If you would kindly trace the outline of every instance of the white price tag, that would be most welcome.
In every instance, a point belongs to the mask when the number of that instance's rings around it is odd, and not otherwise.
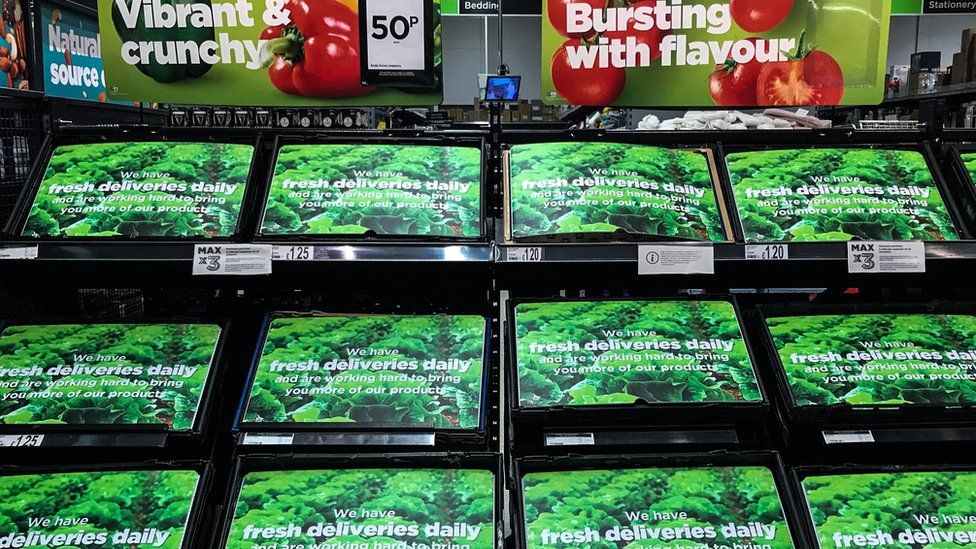
[[[425,0],[368,0],[366,4],[366,41],[368,69],[385,71],[396,70],[424,70],[426,65],[425,52]]]
[[[714,247],[710,244],[658,244],[638,245],[638,274],[642,275],[661,274],[714,274]]]
[[[38,246],[18,246],[16,247],[0,247],[0,260],[6,259],[9,260],[30,260],[38,258]]]
[[[293,444],[294,434],[271,434],[245,433],[243,440],[243,445],[263,445],[288,446]]]
[[[272,252],[272,261],[312,261],[315,259],[314,254],[314,246],[308,245],[274,245]]]
[[[864,431],[822,431],[824,439],[826,445],[839,444],[866,443],[875,443],[872,431],[866,430]]]
[[[745,246],[745,259],[750,260],[789,260],[789,249],[787,244],[780,244],[751,244]]]
[[[0,447],[39,447],[43,443],[44,435],[40,434],[22,434],[20,435],[0,435]]]
[[[541,262],[543,259],[543,247],[509,247],[506,251],[506,261],[511,262]]]
[[[847,245],[848,273],[922,273],[926,271],[924,242],[917,241],[899,242],[867,241],[849,241]]]
[[[591,446],[595,444],[594,433],[555,433],[546,435],[546,446],[580,446],[587,445]]]
[[[211,243],[213,244],[195,244],[194,251],[192,275],[261,275],[270,274],[272,269],[272,245],[265,245]]]

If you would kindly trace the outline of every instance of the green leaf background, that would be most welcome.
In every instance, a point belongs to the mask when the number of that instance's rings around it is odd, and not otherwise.
[[[816,315],[767,318],[767,323],[795,399],[799,406],[830,405],[844,403],[854,406],[887,404],[947,405],[976,403],[976,381],[961,379],[904,379],[905,373],[916,373],[925,376],[933,374],[976,374],[973,362],[944,360],[935,363],[891,360],[864,362],[865,367],[872,367],[872,375],[898,375],[900,379],[882,381],[864,380],[826,381],[829,373],[807,372],[804,364],[792,365],[790,354],[821,354],[831,351],[844,355],[849,352],[866,350],[859,342],[877,342],[881,351],[926,351],[943,353],[948,350],[976,350],[976,316],[924,314],[856,314],[852,315]],[[845,359],[839,362],[818,363],[838,370],[847,366],[859,372],[859,362]]]
[[[380,235],[404,235],[472,238],[481,235],[481,154],[478,148],[411,145],[288,145],[280,147],[261,231],[270,235],[321,235],[374,233]],[[312,198],[301,198],[295,195],[300,189],[284,189],[284,181],[333,181],[358,178],[356,171],[402,173],[402,177],[374,176],[368,179],[374,182],[406,181],[423,183],[456,181],[471,184],[466,193],[450,192],[448,199],[436,196],[441,192],[392,189],[311,190]],[[340,200],[351,205],[316,207],[301,204],[310,201],[335,201]],[[410,203],[415,207],[402,208],[379,206],[386,201]],[[447,204],[444,210],[426,207],[432,201]]]
[[[0,476],[0,534],[38,531],[46,534],[109,533],[109,543],[97,546],[106,549],[182,549],[184,531],[194,500],[199,474],[194,471],[178,470],[134,471],[39,474]],[[160,548],[145,543],[140,545],[110,543],[112,534],[127,529],[139,532],[148,528],[170,532],[170,536]],[[55,516],[66,518],[89,518],[89,525],[54,526]],[[30,518],[50,518],[52,523],[49,527],[29,527],[28,522]]]
[[[576,142],[555,142],[512,146],[509,163],[511,219],[512,236],[517,238],[560,233],[611,233],[620,229],[637,234],[697,240],[724,241],[726,237],[716,200],[711,173],[705,156],[701,152],[618,143]],[[566,183],[551,190],[561,190],[572,203],[558,206],[545,204],[549,199],[533,195],[537,190],[523,188],[524,181],[551,181],[561,178],[571,181],[577,178],[592,178],[591,170],[605,170],[635,172],[637,176],[606,176],[608,184],[584,188]],[[635,180],[665,184],[689,185],[706,191],[698,204],[683,203],[688,209],[687,213],[670,210],[679,195],[661,190],[655,192],[639,189],[625,189],[610,182]],[[625,198],[617,198],[607,193],[623,189]],[[607,206],[601,205],[603,200],[612,200],[617,203]]]
[[[217,143],[157,142],[125,142],[121,143],[95,143],[59,146],[55,148],[29,215],[23,236],[105,237],[112,236],[186,238],[228,237],[235,233],[253,153],[253,145]],[[91,183],[97,188],[102,183],[122,182],[122,171],[130,172],[169,173],[170,177],[137,179],[141,183],[223,183],[239,185],[233,194],[195,193],[189,190],[178,195],[158,192],[124,191],[51,194],[51,185],[75,185]],[[224,204],[200,202],[200,206],[210,207],[207,214],[174,211],[120,212],[61,213],[68,206],[140,206],[173,207],[191,206],[195,204],[194,196],[227,198]],[[54,203],[55,198],[75,196],[72,203]]]
[[[732,303],[720,301],[579,301],[518,304],[515,314],[520,405],[529,407],[562,405],[575,406],[607,404],[629,404],[641,399],[655,403],[760,401],[761,396],[753,368]],[[648,341],[705,339],[716,338],[735,341],[728,361],[706,360],[699,362],[714,365],[716,372],[668,371],[636,371],[639,365],[676,366],[699,365],[698,359],[677,357],[660,360],[609,360],[601,356],[605,352],[582,350],[570,354],[588,357],[580,366],[631,366],[630,371],[577,374],[556,373],[556,367],[574,365],[543,363],[541,359],[557,353],[533,354],[529,345],[577,341],[582,346],[586,341],[606,339],[602,330],[647,331],[653,335],[614,338],[626,341]]]
[[[262,542],[244,539],[244,530],[249,524],[258,527],[298,525],[304,529],[319,522],[336,524],[335,510],[394,511],[395,517],[342,519],[349,523],[367,525],[399,524],[420,526],[420,534],[417,538],[395,539],[388,537],[364,538],[352,535],[332,537],[329,543],[394,543],[399,542],[432,544],[453,542],[470,545],[471,549],[492,549],[494,545],[494,477],[490,471],[458,469],[338,469],[328,470],[271,471],[250,473],[245,476],[236,507],[226,549],[249,549],[259,546]],[[472,542],[424,535],[424,526],[435,522],[446,524],[462,522],[482,527],[479,536]],[[285,540],[292,544],[322,543],[327,540],[305,535]]]
[[[206,384],[220,329],[218,325],[198,324],[68,324],[64,325],[11,325],[0,333],[0,368],[31,368],[36,365],[46,370],[50,367],[75,364],[74,355],[126,356],[125,360],[84,364],[88,366],[163,366],[186,365],[198,368],[192,376],[175,378],[184,381],[182,387],[155,387],[134,384],[168,377],[150,376],[145,370],[142,375],[122,377],[85,375],[31,377],[27,380],[43,383],[30,391],[48,390],[43,397],[29,399],[21,398],[22,389],[15,387],[0,387],[0,424],[60,424],[83,425],[112,424],[164,424],[176,430],[191,429]],[[163,394],[159,399],[68,396],[72,391],[113,391],[153,391]],[[115,386],[99,386],[103,382],[120,382]],[[61,381],[57,386],[51,386],[55,380]],[[21,378],[3,378],[7,381]]]
[[[976,512],[976,472],[906,472],[832,475],[807,477],[802,482],[814,524],[822,547],[834,547],[833,535],[838,532],[844,534],[873,534],[878,530],[890,533],[897,539],[897,531],[909,529],[934,528],[941,531],[973,531],[973,524],[940,524],[923,526],[914,519],[913,515],[940,515],[971,516]],[[902,544],[884,544],[884,549],[961,549],[972,544],[940,543]]]
[[[547,529],[554,531],[581,531],[587,527],[603,532],[615,526],[626,527],[630,525],[625,512],[687,513],[687,518],[662,519],[634,522],[651,528],[713,526],[718,530],[730,522],[741,524],[756,521],[777,527],[773,540],[728,539],[720,534],[717,539],[615,541],[603,539],[585,544],[586,549],[668,549],[682,547],[699,547],[701,542],[724,544],[756,542],[777,549],[793,549],[793,545],[772,473],[764,467],[710,467],[706,468],[650,468],[527,473],[522,479],[528,547],[535,549],[562,549],[582,546],[575,544],[542,544],[542,532]]]
[[[480,419],[485,329],[485,319],[479,316],[459,315],[396,316],[391,315],[278,318],[272,321],[244,416],[244,422],[349,422],[409,426],[424,426],[442,429],[471,429],[478,427]],[[454,358],[473,361],[466,373],[448,372],[461,378],[459,384],[423,378],[438,372],[424,372],[422,368],[412,372],[396,371],[349,370],[331,373],[323,369],[309,374],[323,377],[321,384],[302,380],[302,373],[286,374],[299,377],[299,383],[275,382],[283,374],[270,371],[272,361],[299,362],[313,360],[323,363],[331,359],[349,359],[346,348],[356,348],[399,351],[397,355],[357,357],[367,362],[381,362],[395,358],[402,361]],[[389,388],[404,388],[427,387],[443,387],[443,394],[389,394]],[[287,395],[288,390],[294,387],[309,389],[342,388],[346,393]],[[377,377],[373,383],[352,378],[367,373]],[[385,388],[386,393],[368,394],[365,390],[370,387]],[[396,381],[380,381],[380,373],[387,377],[394,376]],[[358,394],[348,394],[351,387],[363,388]]]
[[[736,203],[746,242],[881,240],[956,240],[960,238],[936,185],[924,156],[918,151],[824,148],[755,151],[729,154],[726,158]],[[776,215],[778,210],[804,210],[810,208],[890,208],[898,205],[896,195],[846,195],[832,194],[809,196],[794,194],[786,198],[799,204],[758,205],[759,202],[778,202],[775,198],[765,199],[747,198],[747,190],[797,189],[802,185],[814,185],[811,176],[857,178],[866,186],[916,186],[930,189],[929,198],[911,197],[924,203],[905,207],[919,209],[918,214],[852,212]],[[831,185],[854,186],[858,183],[827,183]],[[847,198],[860,202],[848,205],[842,203]]]

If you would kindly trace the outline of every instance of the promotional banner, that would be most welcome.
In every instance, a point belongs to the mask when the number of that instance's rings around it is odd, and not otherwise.
[[[923,155],[919,151],[893,150],[812,148],[807,149],[767,150],[727,154],[726,161],[746,242],[881,240],[959,240],[959,235]]]
[[[474,238],[482,234],[481,195],[481,153],[478,148],[410,145],[284,145],[279,150],[261,229],[263,235],[350,235],[419,236]]]
[[[199,142],[124,142],[56,146],[35,199],[22,235],[34,237],[116,237],[194,238],[227,237],[235,234],[254,148],[250,145]]]
[[[368,28],[362,30],[359,0],[97,0],[109,97],[114,100],[193,104],[297,106],[433,105],[442,102],[439,0],[421,0],[419,15],[413,2],[367,1],[371,13],[362,14]],[[367,69],[383,82],[377,85],[365,85],[364,55]],[[432,75],[427,88],[417,88],[417,72]],[[422,44],[422,65],[417,67],[415,45]],[[391,77],[391,71],[400,73],[402,78]]]
[[[480,426],[486,320],[479,316],[418,315],[414,316],[364,315],[276,318],[271,323],[242,422],[305,423],[355,423],[367,427],[386,426],[449,429],[474,429]]]
[[[884,97],[891,0],[825,0],[817,2],[787,0],[545,0],[542,21],[542,95],[545,103],[599,106],[615,105],[637,107],[847,105],[878,104]]]
[[[576,142],[517,145],[511,148],[509,162],[510,225],[512,238],[521,239],[552,235],[579,236],[593,234],[656,236],[695,240],[723,241],[728,238],[718,207],[708,158],[702,152],[617,143]]]
[[[207,380],[220,332],[219,326],[200,324],[69,324],[65,325],[11,325],[0,333],[0,424],[62,424],[86,426],[108,424],[161,424],[176,430],[192,429]]]
[[[761,401],[761,394],[732,303],[722,301],[575,301],[517,304],[515,317],[519,399],[522,407],[579,406],[606,404],[720,402]]]
[[[27,0],[0,0],[0,48],[0,87],[25,90],[36,89],[36,84],[32,87],[31,82],[36,80],[36,76],[28,73],[32,67],[31,50],[29,42],[32,38],[31,29],[29,25],[30,17],[30,6]]]
[[[226,545],[226,549],[255,549],[273,547],[425,548],[447,548],[494,549],[495,500],[493,475],[490,471],[458,469],[338,469],[252,472],[244,477]]]
[[[820,546],[825,549],[856,547],[900,548],[911,549],[959,548],[976,546],[976,525],[973,520],[972,494],[976,483],[976,473],[943,471],[939,472],[905,472],[850,474],[806,477],[802,482]]]
[[[971,405],[976,403],[976,316],[924,314],[858,314],[838,315],[793,316],[766,319],[795,401],[800,406],[822,406],[840,404],[855,406],[896,405]]]
[[[183,547],[186,526],[194,501],[199,475],[196,471],[176,470],[141,470],[133,471],[89,472],[0,476],[0,523],[4,524],[0,538],[0,547],[53,549],[82,547],[96,549],[177,549]]]
[[[101,46],[97,18],[78,11],[49,4],[41,4],[41,14],[42,58],[44,70],[44,90],[47,95],[67,98],[95,100],[103,102],[107,100],[102,63]]]
[[[682,547],[793,549],[793,544],[772,473],[764,467],[710,467],[706,468],[659,468],[539,472],[526,474],[522,479],[527,548],[565,549],[569,547],[667,549]]]

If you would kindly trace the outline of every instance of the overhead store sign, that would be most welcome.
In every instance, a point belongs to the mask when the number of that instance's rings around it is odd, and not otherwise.
[[[976,1],[970,0],[924,0],[922,7],[923,13],[930,14],[971,14],[976,13]]]
[[[443,0],[443,14],[448,15],[497,15],[499,6],[497,0]],[[531,2],[523,0],[502,0],[502,10],[505,15],[540,15],[540,5],[538,1]]]
[[[193,104],[308,106],[419,105],[440,104],[442,97],[440,58],[440,0],[417,0],[409,3],[363,0],[366,10],[361,18],[358,0],[239,0],[235,1],[157,0],[98,0],[108,97],[114,100]]]
[[[946,14],[969,14],[976,13],[976,1],[970,0],[892,0],[892,15]]]
[[[68,98],[106,101],[106,96],[98,23],[96,18],[74,10],[48,5],[42,5],[41,10],[42,55],[44,78],[44,91],[49,95]]]
[[[891,1],[887,0],[827,0],[817,3],[788,0],[698,0],[691,2],[643,0],[630,5],[622,0],[575,0],[569,2],[550,0],[542,17],[543,100],[549,104],[641,106],[777,106],[856,104],[877,104],[883,99]]]

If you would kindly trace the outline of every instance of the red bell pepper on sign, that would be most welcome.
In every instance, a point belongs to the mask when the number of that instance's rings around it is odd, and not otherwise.
[[[290,24],[268,27],[261,33],[261,39],[268,40],[270,50],[275,56],[268,69],[269,79],[276,88],[285,93],[310,97],[338,98],[359,96],[371,92],[373,88],[361,86],[358,15],[336,0],[288,0]]]

